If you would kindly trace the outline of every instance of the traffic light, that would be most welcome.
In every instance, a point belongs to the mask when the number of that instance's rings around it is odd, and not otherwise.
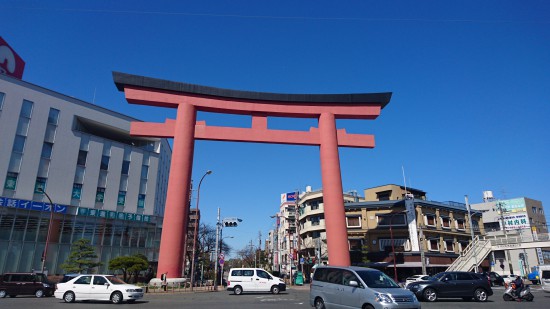
[[[226,218],[224,219],[223,220],[223,226],[226,227],[234,227],[238,226],[238,223],[241,222],[242,222],[242,220],[237,218]]]

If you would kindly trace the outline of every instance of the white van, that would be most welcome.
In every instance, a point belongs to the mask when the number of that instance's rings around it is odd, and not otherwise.
[[[280,291],[286,291],[286,284],[279,278],[274,276],[262,269],[256,268],[231,268],[227,280],[227,291],[233,291],[237,296],[245,292],[270,292],[277,295]]]
[[[539,273],[540,281],[543,291],[548,292],[550,293],[550,265],[543,265],[539,266]]]

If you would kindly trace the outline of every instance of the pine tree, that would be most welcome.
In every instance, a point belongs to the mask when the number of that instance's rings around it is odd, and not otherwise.
[[[91,245],[89,239],[79,239],[73,243],[70,254],[65,262],[60,267],[65,270],[66,273],[81,273],[85,271],[87,272],[94,268],[103,264],[95,261],[98,257],[93,246]]]

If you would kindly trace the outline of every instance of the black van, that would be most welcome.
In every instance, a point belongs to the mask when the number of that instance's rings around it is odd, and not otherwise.
[[[36,297],[51,296],[53,295],[55,289],[54,285],[48,281],[46,275],[39,273],[5,273],[0,278],[0,298],[3,298],[7,296],[14,297],[18,295],[35,295]]]

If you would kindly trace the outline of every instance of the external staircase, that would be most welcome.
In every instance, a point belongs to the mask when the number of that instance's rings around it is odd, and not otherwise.
[[[447,271],[474,271],[476,267],[480,265],[481,263],[487,256],[491,251],[491,244],[490,240],[481,238],[477,235],[471,243],[461,252],[459,256],[447,269]]]

